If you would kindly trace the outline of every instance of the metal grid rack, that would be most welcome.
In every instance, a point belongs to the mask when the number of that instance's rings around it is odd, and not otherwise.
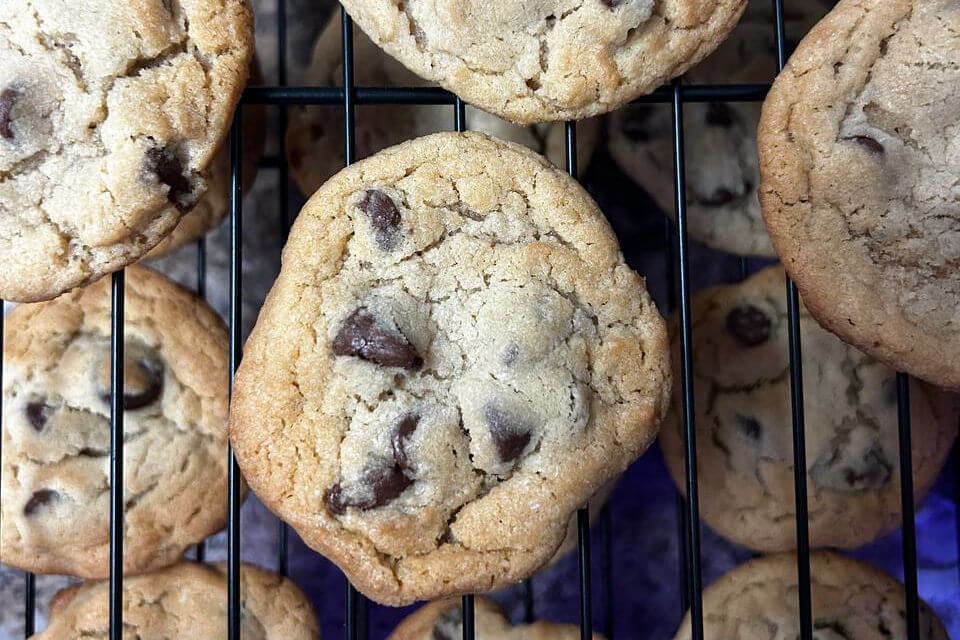
[[[355,159],[355,105],[362,104],[450,105],[453,130],[465,129],[464,103],[450,92],[436,88],[396,88],[358,87],[354,83],[352,21],[342,9],[343,87],[286,87],[286,0],[277,0],[278,86],[247,88],[231,127],[229,370],[235,372],[241,357],[242,122],[244,105],[277,105],[280,109],[280,134],[278,207],[284,229],[289,229],[288,172],[283,140],[287,122],[287,105],[343,105],[344,159],[349,166]],[[681,603],[691,614],[693,640],[703,640],[702,583],[692,361],[690,276],[686,218],[683,102],[762,101],[770,84],[685,85],[679,80],[635,100],[640,103],[664,103],[672,106],[675,221],[665,241],[675,291],[671,291],[680,320],[682,420],[685,443],[685,498],[680,498],[682,590]],[[109,598],[110,640],[122,640],[123,468],[123,359],[124,271],[112,274],[111,403],[110,575]],[[794,467],[800,640],[812,640],[812,631],[801,349],[798,294],[795,285],[788,280],[785,292],[787,297]],[[920,640],[908,377],[898,372],[897,379],[900,478],[903,513],[903,561],[905,580],[905,608],[909,640]],[[229,640],[240,640],[240,470],[230,449],[227,539]],[[581,639],[591,640],[593,631],[592,563],[588,512],[584,507],[577,512],[580,621]],[[346,581],[344,638],[356,640],[367,637],[367,601]],[[606,572],[605,632],[611,635],[615,610],[611,600],[610,516],[606,511],[601,523],[604,542],[602,565]],[[783,0],[772,0],[778,71],[785,65],[785,48]],[[35,633],[35,577],[28,573],[25,577],[25,636]],[[576,178],[576,122],[567,122],[566,129],[565,169]],[[281,521],[278,531],[277,571],[285,575],[288,568],[288,529]],[[474,596],[463,597],[463,640],[474,639]],[[203,238],[197,242],[197,288],[200,296],[205,296],[206,246]],[[523,589],[525,618],[533,619],[533,591],[528,580]],[[197,547],[197,560],[204,561],[204,544]],[[0,314],[0,348],[2,344],[3,318]]]

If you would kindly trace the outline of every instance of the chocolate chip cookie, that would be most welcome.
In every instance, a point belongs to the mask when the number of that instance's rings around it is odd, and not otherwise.
[[[303,194],[311,194],[343,166],[343,144],[342,107],[312,106],[293,109],[286,140],[288,157],[292,173]],[[360,105],[356,111],[356,144],[358,157],[363,158],[389,146],[420,136],[453,128],[453,112],[450,106],[404,105]],[[522,144],[546,156],[558,167],[565,167],[565,127],[561,124],[515,125],[471,106],[466,106],[466,128]],[[419,87],[431,85],[379,49],[360,30],[354,28],[355,82],[361,86]],[[316,86],[342,86],[341,22],[338,16],[329,22],[317,41],[305,83]],[[599,135],[600,121],[594,117],[577,124],[578,167],[581,172],[586,169]]]
[[[763,222],[757,195],[759,180],[756,146],[756,128],[760,113],[760,103],[753,102],[684,103],[684,123],[686,157],[687,221],[690,237],[711,247],[739,255],[775,257],[774,252]],[[609,119],[608,148],[621,169],[649,193],[664,212],[673,217],[674,209],[672,116],[669,105],[630,104],[612,113]],[[708,84],[739,83],[769,83],[776,75],[776,66],[773,18],[769,1],[749,3],[737,28],[714,53],[686,74],[690,82]],[[821,0],[801,0],[785,4],[785,29],[788,34],[803,35],[828,10],[827,4]]]
[[[230,140],[225,139],[215,154],[208,171],[207,190],[193,208],[183,216],[173,231],[144,256],[148,260],[162,256],[198,239],[218,226],[229,211],[230,185]],[[248,191],[255,181],[265,142],[265,111],[263,105],[249,105],[244,108],[242,144],[242,174],[244,191]],[[262,76],[256,58],[251,67],[250,80],[252,84],[262,84]]]
[[[246,0],[150,0],[85,4],[82,12],[68,0],[5,0],[0,6],[0,298],[18,301],[45,300],[136,261],[167,236],[206,191],[211,162],[227,129],[246,79],[253,48],[252,13]]]
[[[817,552],[810,555],[813,637],[819,640],[891,640],[907,638],[903,585],[897,580],[872,566],[830,552]],[[797,593],[797,558],[791,553],[758,558],[747,562],[723,576],[703,592],[704,637],[714,640],[740,640],[747,639],[792,640],[799,637],[800,632]],[[919,638],[923,640],[949,640],[941,623],[929,607],[921,600]],[[690,617],[688,613],[673,640],[691,639]]]
[[[960,175],[960,5],[953,0],[919,1],[844,0],[804,38],[764,103],[759,132],[762,208],[775,247],[817,321],[842,338],[890,365],[943,387],[960,388]]]
[[[506,3],[477,0],[342,0],[343,6],[373,41],[421,77],[440,84],[472,104],[519,124],[580,119],[610,111],[684,72],[714,50],[735,25],[746,4],[743,0],[546,0],[528,0]]]
[[[243,472],[259,497],[310,545],[336,562],[360,590],[378,602],[395,605],[446,595],[491,589],[518,581],[547,562],[561,542],[572,514],[606,481],[616,476],[649,446],[668,403],[670,375],[666,329],[639,276],[625,265],[613,234],[600,211],[577,182],[525,147],[479,134],[447,132],[395,146],[339,172],[307,202],[291,232],[280,273],[246,345],[231,408],[231,438]]]
[[[705,522],[726,538],[758,551],[781,551],[795,548],[795,510],[787,316],[783,270],[772,266],[740,284],[714,287],[693,296],[694,379],[701,514]],[[815,547],[858,547],[901,525],[896,381],[894,371],[823,331],[804,309],[800,317],[803,357],[807,472],[810,543]],[[916,380],[911,383],[911,403],[914,485],[918,501],[932,485],[947,456],[960,424],[960,403],[957,396]],[[679,413],[680,394],[676,394],[673,412],[659,439],[668,465],[678,486],[685,486],[683,443]],[[679,371],[679,346],[675,337],[675,371]]]
[[[227,636],[227,584],[225,567],[190,563],[180,563],[160,571],[124,580],[123,617],[125,636],[140,638],[189,638],[199,640],[218,640]],[[319,640],[320,632],[310,603],[293,582],[276,574],[245,564],[241,571],[241,635],[244,640]],[[51,606],[51,620],[46,630],[33,637],[39,640],[72,640],[76,638],[107,639],[109,629],[108,606],[108,582],[90,582],[67,589],[57,594]]]
[[[37,573],[58,573],[90,578],[108,577],[110,460],[110,350],[111,298],[108,278],[48,302],[18,306],[6,317],[3,378],[2,517],[0,524],[0,561]],[[126,271],[124,413],[125,573],[141,573],[176,562],[186,548],[221,528],[225,523],[227,462],[227,337],[222,321],[198,297],[147,268],[132,266]]]
[[[533,623],[514,626],[495,602],[478,596],[475,601],[475,639],[480,640],[579,640],[581,636],[578,625],[552,623],[539,621]],[[386,640],[461,640],[463,629],[463,617],[459,599],[451,598],[426,604],[405,619]],[[604,640],[602,635],[593,633],[593,640]]]

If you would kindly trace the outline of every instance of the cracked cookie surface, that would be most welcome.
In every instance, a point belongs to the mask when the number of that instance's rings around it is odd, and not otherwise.
[[[713,51],[735,25],[746,3],[742,0],[526,0],[505,3],[480,0],[343,0],[342,4],[373,41],[421,77],[438,83],[480,108],[518,123],[580,119],[605,113],[679,75]]]
[[[763,213],[775,247],[814,316],[829,330],[888,364],[941,386],[960,389],[960,88],[960,4],[956,0],[918,1],[843,0],[802,42],[767,97],[758,129]]]
[[[439,133],[393,147],[343,170],[323,186],[304,207],[289,237],[282,269],[245,348],[231,407],[231,438],[244,474],[261,499],[315,548],[336,562],[360,590],[378,602],[395,604],[493,588],[520,580],[545,563],[559,546],[571,515],[607,480],[616,476],[649,446],[667,404],[670,380],[666,329],[639,276],[625,265],[612,232],[596,205],[574,180],[526,148],[475,133]]]
[[[476,597],[475,602],[475,640],[579,640],[581,636],[579,626],[571,624],[558,624],[542,621],[538,621],[528,624],[513,625],[497,604],[488,598]],[[458,640],[462,638],[463,618],[460,600],[451,598],[426,604],[402,621],[386,640]],[[605,640],[601,634],[593,633],[592,640]]]
[[[106,279],[48,302],[18,306],[5,318],[2,488],[3,500],[0,528],[0,560],[32,572],[69,574],[87,578],[107,578],[109,550],[111,286]],[[224,527],[226,506],[227,337],[223,324],[203,300],[144,267],[132,266],[126,271],[124,406],[125,573],[149,571],[176,562],[186,548]]]
[[[87,2],[82,12],[65,0],[7,0],[0,5],[0,269],[0,298],[21,301],[45,300],[136,261],[167,236],[206,191],[212,159],[224,136],[248,74],[253,48],[252,14],[246,0],[138,0],[134,2]]]
[[[124,636],[139,638],[189,638],[199,640],[218,640],[227,636],[228,616],[227,608],[228,592],[225,565],[214,566],[192,563],[180,563],[160,571],[124,580],[123,612]],[[241,609],[240,632],[243,640],[319,640],[320,632],[310,603],[297,586],[288,579],[250,565],[242,565],[240,576]],[[86,583],[60,591],[51,605],[50,623],[45,631],[35,636],[35,640],[72,640],[79,637],[106,640],[109,636],[108,582]]]
[[[784,270],[777,266],[765,269],[740,284],[722,286],[699,292],[693,298],[694,384],[702,520],[727,538],[758,551],[781,551],[795,548],[795,511],[787,317]],[[810,546],[853,548],[867,543],[901,525],[896,378],[891,369],[825,332],[803,308],[800,319],[803,367]],[[943,465],[960,424],[959,397],[913,379],[910,393],[915,496],[919,499],[929,490]],[[685,486],[683,441],[679,419],[679,393],[675,393],[673,410],[659,437],[667,464],[678,486]],[[679,371],[679,336],[674,337],[674,373]]]
[[[341,107],[309,106],[292,110],[286,141],[288,158],[293,175],[303,193],[310,195],[343,166],[343,112]],[[359,105],[356,111],[356,155],[363,158],[392,145],[425,135],[454,128],[453,110],[447,105]],[[546,156],[558,167],[565,167],[565,130],[563,124],[515,125],[467,104],[465,112],[466,128],[518,143]],[[436,86],[410,71],[399,62],[379,49],[363,32],[354,28],[354,74],[356,85],[363,86],[412,87]],[[307,84],[319,86],[342,86],[341,20],[337,13],[318,38],[307,74]],[[600,133],[600,119],[589,119],[577,124],[578,169],[581,173],[586,169]]]
[[[688,103],[683,106],[686,156],[687,222],[690,237],[711,247],[738,255],[776,257],[763,221],[757,194],[759,179],[755,134],[761,107],[759,102]],[[652,196],[663,212],[674,218],[672,111],[669,105],[630,104],[613,112],[609,118],[608,143],[610,153],[623,171]],[[698,84],[747,83],[769,83],[777,74],[771,3],[749,3],[738,25],[718,49],[684,76],[689,82]],[[800,37],[829,9],[824,0],[800,0],[787,3],[784,16],[787,35]]]
[[[814,640],[896,640],[908,637],[904,612],[904,587],[898,580],[867,564],[830,552],[815,552],[810,555],[811,592],[813,635]],[[795,553],[773,555],[751,560],[725,574],[703,592],[704,637],[715,640],[795,640],[800,635],[797,593],[797,559]],[[949,640],[942,624],[926,603],[920,601],[919,640]],[[691,636],[689,612],[673,640],[688,640]]]

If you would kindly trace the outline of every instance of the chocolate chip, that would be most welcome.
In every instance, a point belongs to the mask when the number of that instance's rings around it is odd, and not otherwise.
[[[646,105],[631,105],[625,111],[621,126],[624,135],[630,140],[636,142],[644,142],[651,140],[651,132],[649,126],[649,122],[653,113],[654,106]]]
[[[771,332],[771,322],[769,317],[759,309],[751,305],[742,305],[731,310],[728,314],[726,320],[726,327],[728,331],[742,347],[751,347],[762,344],[770,338]]]
[[[384,366],[417,370],[422,367],[423,360],[417,353],[415,348],[402,333],[378,327],[372,314],[365,308],[361,307],[348,316],[342,325],[332,343],[332,352],[338,356],[352,356]]]
[[[407,442],[416,429],[420,419],[420,415],[410,414],[403,417],[399,422],[392,436],[392,446],[394,459],[398,467],[403,470],[414,471],[414,466],[406,449]]]
[[[505,350],[501,358],[504,365],[509,366],[513,366],[517,362],[519,355],[519,346],[513,341]]]
[[[621,4],[626,0],[601,0],[602,4],[611,9]]]
[[[488,403],[484,409],[484,416],[489,428],[497,452],[501,461],[508,462],[512,461],[519,457],[531,439],[531,430],[530,426],[493,403]]]
[[[18,96],[18,92],[9,88],[5,88],[0,94],[0,136],[6,139],[14,139],[14,134],[11,128],[12,116],[12,110]]]
[[[870,136],[862,135],[857,135],[847,139],[849,139],[858,143],[870,152],[875,154],[882,155],[884,152],[884,148],[880,142]]]
[[[831,447],[820,454],[810,470],[811,478],[820,486],[844,492],[855,492],[878,488],[884,485],[891,477],[893,468],[878,443],[874,442],[864,449],[853,447],[841,441],[834,443]]]
[[[123,404],[124,410],[136,410],[154,403],[161,395],[163,384],[163,363],[154,351],[146,346],[131,342],[125,345],[124,356],[124,381]],[[109,404],[111,396],[111,361],[108,353],[101,358],[97,379],[98,394],[102,401]]]
[[[41,402],[29,402],[25,408],[25,413],[28,421],[35,431],[40,432],[43,430],[50,416],[53,412],[53,408]]]
[[[24,515],[29,516],[33,515],[37,510],[45,506],[58,499],[60,494],[57,491],[49,489],[42,489],[33,493],[33,494],[24,507],[23,511]]]
[[[347,507],[356,507],[362,510],[368,510],[382,506],[395,499],[405,490],[413,484],[413,480],[407,477],[399,466],[395,464],[391,466],[371,466],[364,470],[358,483],[360,491],[366,495],[349,497],[340,482],[326,491],[325,498],[326,505],[331,512],[338,515],[345,513]]]
[[[384,250],[391,250],[397,243],[397,234],[401,221],[401,214],[393,200],[383,191],[372,189],[366,191],[362,200],[358,203],[358,207],[369,219],[372,227],[374,228],[379,246]]]
[[[184,172],[184,167],[182,161],[171,149],[164,147],[156,147],[146,150],[145,171],[156,178],[160,183],[169,186],[167,198],[178,210],[184,212],[192,208],[195,203],[195,197],[190,179]]]
[[[705,122],[709,125],[727,128],[731,128],[736,120],[736,115],[728,104],[720,102],[712,102],[708,104],[705,116]]]
[[[759,421],[755,417],[738,414],[735,417],[738,431],[744,435],[750,440],[754,442],[760,442],[763,430]]]

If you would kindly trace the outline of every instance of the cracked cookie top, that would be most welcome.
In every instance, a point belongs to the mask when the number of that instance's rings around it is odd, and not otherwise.
[[[960,388],[960,90],[960,4],[954,0],[917,1],[843,0],[801,43],[765,101],[759,132],[762,210],[775,247],[815,317],[836,335],[895,367],[944,387]]]
[[[711,247],[739,255],[776,257],[763,221],[757,194],[759,179],[756,145],[756,128],[762,106],[757,102],[687,102],[683,107],[686,156],[687,220],[690,237]],[[654,197],[663,212],[674,218],[672,110],[669,104],[629,104],[610,115],[608,143],[611,154],[622,170]],[[718,49],[686,74],[685,79],[695,83],[769,83],[777,74],[771,2],[750,2],[738,25]],[[799,38],[828,10],[828,4],[822,0],[800,0],[786,3],[784,15],[786,34]]]
[[[394,604],[492,588],[519,580],[547,561],[560,544],[572,512],[643,452],[653,438],[669,392],[666,330],[640,278],[625,265],[611,230],[594,203],[573,179],[524,147],[475,133],[440,133],[395,146],[342,171],[324,185],[303,208],[285,249],[282,269],[245,348],[231,408],[231,438],[244,474],[262,500],[297,530],[306,542],[337,562],[359,589],[378,602]]]
[[[795,511],[787,317],[784,270],[777,266],[765,269],[739,284],[716,287],[697,293],[693,299],[694,383],[701,513],[705,522],[730,540],[759,551],[781,551],[795,548]],[[901,524],[896,372],[824,331],[803,308],[800,319],[802,349],[810,545],[850,548],[864,545]],[[957,396],[916,380],[911,383],[911,404],[914,486],[918,500],[932,485],[945,460],[960,423],[960,403]],[[668,466],[679,487],[685,487],[684,457],[679,410],[680,396],[675,392],[674,411],[660,438]],[[674,335],[675,372],[679,371],[679,337]]]
[[[209,166],[224,135],[247,76],[253,48],[252,13],[246,0],[146,0],[86,3],[82,12],[66,0],[6,0],[0,9],[0,297],[20,301],[45,300],[136,261],[165,237],[206,192]]]
[[[557,624],[541,621],[528,624],[514,625],[494,601],[478,596],[475,600],[474,623],[476,640],[577,640],[581,638],[579,626],[571,624]],[[459,599],[450,598],[426,604],[404,619],[386,640],[461,640],[463,629],[463,614]],[[605,640],[601,634],[593,633],[592,640]]]
[[[124,635],[137,638],[189,638],[199,640],[218,640],[227,636],[228,621],[227,602],[228,590],[225,565],[181,563],[157,572],[124,579],[123,613]],[[286,578],[250,565],[241,567],[241,635],[244,640],[320,640],[320,631],[310,603],[297,586]],[[45,631],[35,636],[35,640],[72,640],[78,637],[105,640],[109,637],[108,582],[86,582],[56,594],[51,606],[50,623]]]
[[[286,147],[291,170],[302,192],[310,195],[343,166],[343,115],[341,107],[305,106],[292,110],[286,138]],[[356,157],[363,158],[389,146],[424,135],[454,128],[453,111],[449,105],[361,105],[356,108]],[[525,126],[514,125],[494,115],[468,105],[465,110],[466,128],[522,144],[546,156],[558,167],[563,167],[565,159],[565,127],[561,124],[553,123]],[[417,87],[434,85],[415,74],[381,50],[355,27],[354,44],[355,83],[360,86]],[[319,86],[342,86],[341,21],[336,13],[318,38],[307,74],[307,84]],[[581,173],[586,169],[597,142],[601,123],[597,118],[578,122],[577,139],[578,168]]]
[[[895,640],[908,637],[904,611],[904,588],[900,582],[882,571],[864,563],[831,552],[817,552],[810,554],[811,597],[813,617],[813,637],[817,640]],[[795,640],[800,634],[797,592],[797,557],[793,553],[772,555],[748,561],[724,575],[703,592],[704,637],[714,640]],[[927,604],[920,601],[920,640],[949,640],[941,623]],[[673,640],[688,640],[692,637],[689,612]]]
[[[735,25],[746,3],[742,0],[524,0],[505,3],[480,0],[343,0],[342,4],[373,41],[421,77],[437,82],[476,106],[518,123],[580,119],[605,113],[679,75],[714,50]]]
[[[4,350],[3,402],[2,517],[0,524],[0,560],[37,573],[59,573],[99,579],[108,576],[110,461],[110,367],[111,287],[107,279],[47,302],[17,306],[6,318]],[[153,271],[132,265],[126,272],[125,324],[124,421],[125,573],[140,573],[176,562],[186,548],[223,527],[226,508],[227,339],[223,323],[203,301]]]

